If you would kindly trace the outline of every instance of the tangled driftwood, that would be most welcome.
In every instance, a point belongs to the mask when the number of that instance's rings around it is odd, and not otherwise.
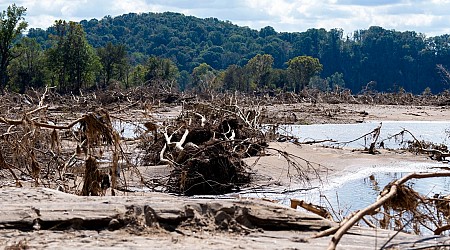
[[[45,91],[36,108],[24,113],[20,119],[14,119],[0,116],[0,123],[9,127],[1,134],[0,138],[4,143],[0,149],[0,161],[1,169],[7,169],[16,181],[17,186],[22,185],[16,173],[27,174],[34,179],[36,187],[45,179],[56,178],[56,182],[64,181],[69,167],[74,165],[76,156],[84,151],[86,166],[84,185],[81,194],[86,195],[99,195],[100,184],[106,182],[106,178],[97,171],[95,157],[99,156],[95,149],[100,145],[113,145],[112,151],[111,184],[114,190],[116,183],[117,156],[120,150],[120,144],[117,132],[112,127],[111,120],[107,111],[102,109],[88,113],[75,120],[63,125],[52,123],[47,116],[49,105],[44,105]],[[68,149],[61,150],[61,135],[67,133],[76,142],[76,152],[72,155],[68,154]],[[98,185],[94,184],[98,178],[103,178]],[[49,166],[54,163],[54,167]]]
[[[202,103],[192,103],[185,106],[183,112],[179,118],[170,124],[166,124],[161,130],[162,136],[148,139],[148,145],[143,145],[147,152],[147,161],[171,165],[172,171],[166,184],[168,191],[187,195],[200,194],[221,194],[239,189],[239,187],[250,182],[250,172],[248,166],[243,162],[243,158],[258,154],[267,146],[265,137],[260,128],[260,110],[250,108],[245,110],[236,105],[224,105],[218,106]]]

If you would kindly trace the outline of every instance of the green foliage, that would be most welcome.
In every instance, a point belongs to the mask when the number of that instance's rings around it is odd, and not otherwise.
[[[317,89],[323,92],[328,92],[330,91],[330,87],[329,83],[327,79],[324,79],[319,76],[316,75],[316,76],[311,77],[308,84],[308,87],[313,89]]]
[[[217,90],[221,88],[221,81],[217,78],[217,74],[213,68],[207,64],[206,63],[202,63],[193,70],[192,75],[192,84],[191,88],[198,91],[203,92],[209,92],[215,90]]]
[[[126,50],[124,45],[114,45],[110,42],[108,42],[105,47],[98,48],[97,53],[100,59],[102,66],[101,76],[102,76],[103,87],[106,87],[110,82],[113,79],[121,81],[126,81],[126,71],[128,64]]]
[[[147,68],[146,80],[174,80],[177,78],[179,71],[178,73],[178,69],[176,66],[171,60],[163,58],[160,58],[153,56],[147,60],[146,66]]]
[[[250,78],[251,90],[255,90],[256,88],[263,89],[267,89],[269,84],[270,78],[270,73],[271,73],[274,60],[272,56],[267,54],[262,55],[258,54],[248,61],[245,67],[248,75],[249,80]]]
[[[54,85],[58,86],[60,91],[65,92],[73,92],[78,93],[82,87],[89,87],[94,85],[97,75],[101,69],[100,61],[93,48],[87,41],[82,26],[74,22],[68,22],[60,20],[55,22],[54,28],[57,34],[52,36],[53,46],[47,50],[47,64],[51,73],[53,86]]]
[[[225,70],[223,78],[223,85],[224,89],[234,91],[248,91],[248,81],[247,77],[245,77],[244,73],[244,69],[241,67],[235,64],[231,65]]]
[[[150,84],[157,87],[161,87],[169,89],[173,89],[178,87],[177,80],[179,75],[179,71],[176,65],[169,59],[161,58],[155,56],[151,56],[145,64],[146,72],[145,76],[145,80]]]
[[[185,70],[184,70],[182,71],[181,71],[177,81],[179,86],[180,90],[184,91],[186,88],[192,81],[192,77],[190,73]]]
[[[324,79],[317,75],[313,76],[309,81],[308,86],[310,88],[317,89],[323,92],[327,92],[332,91],[339,92],[339,91],[344,89],[345,85],[345,82],[343,77],[343,73],[335,72],[335,73],[328,77]]]
[[[22,7],[17,7],[14,3],[5,10],[0,13],[0,93],[2,93],[5,87],[8,82],[8,77],[7,70],[9,63],[10,65],[11,60],[19,56],[19,54],[15,53],[13,49],[17,44],[17,40],[21,35],[21,34],[27,27],[27,22],[24,21],[24,17],[26,14],[26,8]]]
[[[270,88],[272,89],[276,89],[286,91],[290,90],[289,89],[289,79],[287,70],[279,69],[273,69],[271,73]]]
[[[288,57],[289,44],[281,39],[276,39],[279,34],[270,27],[266,27],[259,32],[255,30],[234,25],[228,21],[224,22],[214,18],[203,19],[176,13],[165,12],[167,13],[147,13],[122,15],[114,18],[107,16],[100,20],[94,19],[88,21],[84,20],[80,22],[87,34],[88,41],[95,47],[104,47],[108,41],[117,44],[125,44],[130,54],[139,53],[147,56],[151,55],[172,59],[180,70],[185,70],[189,72],[202,63],[206,63],[217,70],[225,69],[232,64],[243,66],[251,58],[266,51],[273,52],[275,67],[282,67]],[[38,40],[45,44],[46,33],[39,29],[32,29],[28,36],[40,38]],[[47,33],[54,33],[53,29],[48,29]],[[255,38],[265,38],[257,40]]]
[[[86,38],[94,48],[108,47],[108,43],[125,45],[129,53],[128,60],[133,67],[140,64],[145,65],[151,56],[171,60],[183,74],[176,77],[182,88],[193,86],[191,74],[195,68],[204,63],[219,71],[224,71],[215,81],[220,81],[224,88],[243,91],[280,89],[297,91],[308,85],[312,76],[303,76],[292,66],[286,71],[290,61],[300,56],[307,56],[318,59],[323,66],[319,75],[329,83],[333,91],[345,87],[356,93],[365,89],[365,83],[377,82],[371,91],[395,91],[394,85],[403,87],[405,91],[419,94],[427,87],[439,93],[449,87],[436,69],[437,64],[450,68],[450,34],[427,38],[422,34],[411,31],[400,32],[375,26],[368,29],[355,31],[353,35],[343,36],[343,29],[311,29],[301,32],[277,32],[270,26],[263,28],[259,31],[210,18],[203,19],[181,14],[167,12],[155,13],[127,14],[113,18],[109,16],[100,19],[84,20],[80,22],[86,32]],[[37,29],[29,29],[28,36],[35,39],[45,50],[53,46],[55,39],[49,40],[49,35],[57,36],[58,31],[54,25],[47,30]],[[113,79],[124,81],[131,85],[142,82],[138,76],[141,69],[135,70],[127,68],[123,70],[114,70]],[[273,59],[272,69],[263,74],[255,68],[245,66],[258,55],[270,55]],[[105,84],[105,72],[103,71],[101,80]],[[54,75],[53,82],[58,83],[59,79]],[[344,75],[333,75],[340,71]],[[220,75],[215,71],[214,76]]]
[[[345,85],[345,81],[344,78],[343,73],[335,72],[335,73],[328,77],[326,79],[330,86],[333,91],[338,91],[344,89]]]
[[[290,78],[291,83],[295,91],[300,91],[306,86],[307,86],[310,80],[314,75],[318,74],[322,71],[323,67],[320,63],[318,59],[310,56],[298,56],[288,61],[288,70]]]
[[[23,94],[27,87],[39,88],[45,86],[47,79],[47,75],[43,66],[45,62],[44,52],[38,43],[33,39],[25,37],[21,41],[21,45],[14,48],[15,51],[19,56],[13,60],[11,62],[8,68],[8,73],[10,77],[9,86],[11,90],[18,91]]]
[[[144,85],[145,81],[145,77],[147,74],[148,70],[145,66],[141,65],[137,65],[137,66],[133,68],[133,69],[129,75],[129,85],[132,86],[140,86]]]

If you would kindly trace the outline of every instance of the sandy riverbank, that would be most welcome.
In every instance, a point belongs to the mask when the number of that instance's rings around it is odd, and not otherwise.
[[[305,103],[295,104],[276,105],[268,107],[269,112],[273,112],[273,116],[278,117],[281,124],[284,120],[300,124],[349,123],[355,123],[369,121],[446,121],[450,120],[450,109],[446,106],[425,106],[385,105],[351,104]]]

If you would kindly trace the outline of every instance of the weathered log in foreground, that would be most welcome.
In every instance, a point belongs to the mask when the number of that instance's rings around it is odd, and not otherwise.
[[[333,223],[311,214],[303,213],[277,204],[255,200],[225,200],[203,199],[187,199],[156,193],[149,196],[105,197],[80,197],[45,188],[30,189],[8,188],[1,188],[0,193],[2,208],[0,212],[0,229],[18,229],[26,231],[38,229],[43,230],[85,229],[90,230],[117,229],[132,224],[143,226],[158,226],[170,231],[176,230],[179,226],[187,225],[208,227],[212,223],[217,227],[211,229],[230,229],[234,231],[242,231],[255,229],[280,230],[286,229],[304,231],[316,231],[329,228]],[[204,220],[198,225],[196,221]]]
[[[187,199],[153,192],[147,196],[107,197],[81,197],[43,188],[28,189],[24,188],[1,188],[0,193],[0,245],[49,248],[57,246],[66,248],[95,247],[139,247],[154,248],[161,247],[173,249],[180,248],[202,248],[209,247],[227,249],[239,247],[245,249],[283,248],[312,249],[323,249],[328,245],[329,237],[318,239],[310,239],[311,235],[319,230],[332,227],[333,223],[314,215],[308,214],[280,205],[264,201],[254,200]],[[378,229],[374,230],[354,227],[338,246],[344,249],[377,249],[396,232]],[[446,237],[436,237],[428,238],[399,233],[391,242],[390,247],[399,246],[401,250],[412,246],[419,247],[440,244],[450,239]]]

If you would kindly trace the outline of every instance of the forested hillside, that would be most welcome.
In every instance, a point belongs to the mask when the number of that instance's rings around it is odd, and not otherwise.
[[[437,66],[442,64],[443,68],[450,66],[450,39],[449,35],[428,38],[414,31],[400,32],[377,27],[356,31],[349,36],[339,29],[310,29],[306,31],[293,33],[277,32],[271,27],[266,27],[258,31],[213,18],[202,19],[170,12],[158,14],[154,13],[128,14],[116,17],[106,17],[100,20],[84,20],[80,22],[86,34],[87,41],[95,48],[105,47],[108,43],[125,46],[131,66],[148,64],[148,60],[153,57],[169,59],[176,65],[179,85],[183,88],[195,85],[195,71],[199,72],[199,67],[214,73],[215,78],[222,73],[222,83],[212,82],[208,84],[220,89],[230,87],[223,79],[228,77],[229,81],[241,81],[240,85],[250,85],[239,90],[274,89],[296,90],[293,86],[286,83],[290,77],[287,73],[290,60],[299,56],[308,56],[318,59],[323,68],[316,71],[321,77],[310,77],[308,83],[300,85],[297,89],[307,86],[330,90],[335,85],[351,89],[354,94],[367,87],[380,91],[396,91],[403,89],[409,92],[420,93],[428,87],[434,92],[440,92],[448,88],[446,80]],[[249,61],[257,55],[271,55],[266,63],[269,68],[263,72],[249,71],[260,75],[258,79],[236,79],[240,71],[248,68]],[[48,34],[55,34],[55,27],[51,27],[47,30],[30,29],[27,37],[34,38],[45,48],[50,48],[51,44]]]

